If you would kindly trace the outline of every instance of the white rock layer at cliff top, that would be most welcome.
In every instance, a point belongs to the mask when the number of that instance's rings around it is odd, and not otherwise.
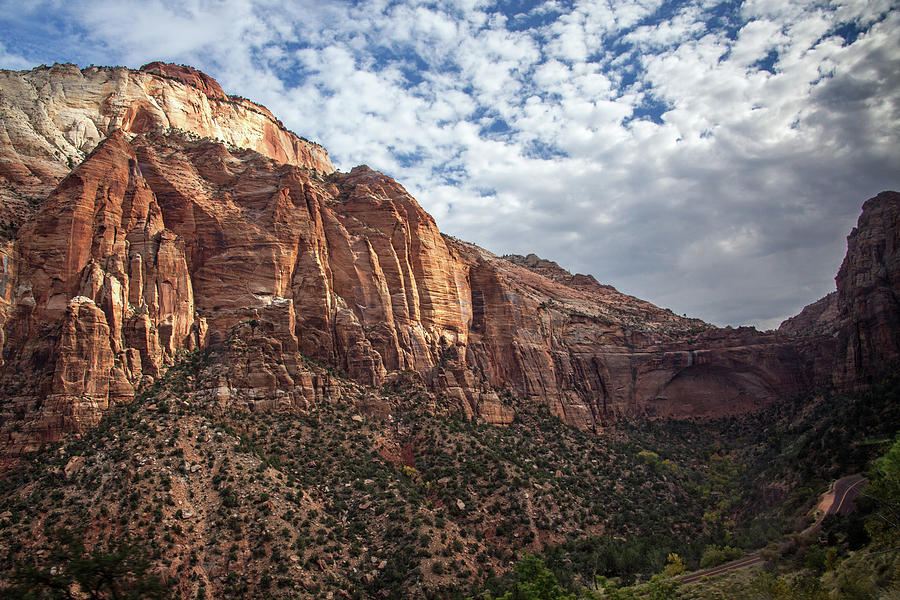
[[[78,164],[112,131],[118,128],[128,133],[146,133],[159,129],[179,129],[203,137],[220,140],[232,146],[254,150],[279,162],[330,173],[335,169],[325,149],[288,131],[266,108],[239,97],[227,97],[213,80],[188,67],[151,63],[139,71],[118,67],[89,67],[81,70],[74,64],[57,64],[28,71],[0,71],[0,146],[13,147],[20,161],[23,157],[31,173],[18,173],[19,177],[64,175],[72,164]],[[10,164],[10,157],[0,155],[0,174],[7,175],[2,163]]]

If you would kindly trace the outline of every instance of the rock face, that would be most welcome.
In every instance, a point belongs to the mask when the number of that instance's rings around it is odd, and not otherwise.
[[[805,308],[800,314],[782,323],[778,332],[794,337],[798,344],[807,346],[804,353],[814,364],[817,384],[846,388],[858,387],[896,367],[900,357],[900,194],[891,191],[881,193],[865,202],[857,225],[847,238],[847,253],[836,277],[837,290]]]
[[[220,140],[229,146],[252,149],[278,161],[326,173],[334,172],[334,167],[324,149],[289,132],[266,108],[239,97],[228,97],[213,79],[191,68],[150,62],[140,72],[124,68],[90,67],[83,69],[71,64],[57,64],[28,71],[0,71],[0,176],[16,184],[18,192],[40,199],[46,196],[48,185],[54,185],[114,130],[137,133],[176,129],[201,137]],[[21,199],[5,195],[0,197],[7,205]]]
[[[154,74],[179,81],[198,89],[210,100],[228,100],[228,96],[217,82],[206,74],[186,65],[176,65],[155,61],[141,67],[140,71]]]
[[[820,335],[831,336],[835,335],[840,327],[839,314],[839,300],[837,292],[832,292],[819,300],[805,307],[799,314],[784,321],[779,327],[779,332],[794,336],[816,336]]]
[[[840,386],[862,383],[888,368],[896,368],[900,355],[900,193],[884,192],[865,202],[857,227],[848,235],[848,252],[836,277],[840,325],[837,342],[835,383]]]
[[[868,204],[840,275],[837,297],[778,333],[715,328],[699,320],[683,318],[534,256],[500,258],[472,245],[442,236],[433,220],[397,182],[366,167],[336,173],[323,150],[290,134],[262,107],[226,95],[214,80],[189,68],[152,63],[141,71],[63,66],[0,74],[4,137],[0,137],[0,175],[6,184],[1,208],[22,223],[0,246],[0,319],[3,365],[0,371],[0,446],[8,457],[96,423],[109,404],[124,401],[190,349],[214,347],[226,352],[198,401],[260,409],[308,410],[347,389],[317,364],[343,371],[358,386],[396,385],[408,380],[427,387],[433,402],[498,425],[512,421],[511,394],[544,405],[571,424],[592,430],[624,414],[690,417],[740,413],[820,384],[838,356],[845,356],[839,382],[853,382],[872,365],[896,355],[897,195]],[[836,315],[859,328],[822,332]]]

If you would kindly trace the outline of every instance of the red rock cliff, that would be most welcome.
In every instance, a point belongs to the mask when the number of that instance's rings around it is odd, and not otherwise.
[[[854,388],[868,383],[871,379],[896,368],[900,358],[900,193],[888,191],[881,193],[865,202],[857,225],[847,238],[847,252],[836,278],[837,290],[805,308],[801,313],[781,324],[778,332],[794,337],[799,345],[805,346],[804,355],[814,364],[815,380],[821,385],[832,385],[838,388]]]
[[[227,100],[228,97],[217,81],[205,74],[191,67],[184,65],[177,65],[155,61],[142,66],[140,71],[154,74],[182,82],[198,89],[210,100]]]
[[[857,227],[849,234],[847,254],[836,277],[839,313],[841,327],[838,333],[835,372],[835,383],[840,386],[859,384],[891,367],[895,369],[900,358],[900,193],[884,192],[865,202]]]
[[[37,164],[59,165],[38,141],[31,155],[15,144],[4,145],[9,212],[17,212],[12,200],[27,193],[38,196],[36,212],[24,215],[21,230],[1,248],[0,317],[3,350],[0,444],[8,456],[94,423],[110,403],[126,400],[187,349],[226,345],[235,358],[218,367],[216,379],[200,397],[221,404],[308,407],[342,391],[308,363],[308,358],[336,367],[361,384],[372,387],[408,376],[426,383],[435,399],[490,422],[505,423],[514,415],[497,393],[504,389],[546,406],[573,425],[592,429],[620,415],[710,416],[743,412],[815,386],[823,370],[806,337],[712,327],[695,319],[686,319],[532,256],[499,258],[475,246],[442,236],[433,220],[397,182],[364,166],[339,174],[257,148],[242,148],[172,129],[128,126],[127,119],[102,137],[78,167],[31,178],[21,175]],[[894,246],[857,232],[860,258],[842,270],[855,292],[839,292],[843,319],[855,322],[868,296],[885,278],[865,279],[872,269],[895,270]],[[882,360],[883,328],[895,327],[886,291],[865,332],[840,344],[860,349],[844,380],[853,379],[865,363]],[[185,120],[199,119],[218,92],[197,72],[166,71],[166,77],[186,78],[190,92],[171,87],[163,94],[201,94],[205,98]],[[896,199],[870,220],[860,224],[860,233],[876,228],[896,240]],[[113,74],[126,84],[181,85],[149,74],[96,70]],[[65,66],[57,74],[63,84],[85,74]],[[8,74],[4,85],[20,86],[29,81],[27,74]],[[6,129],[27,140],[28,127],[6,123]],[[8,111],[26,119],[30,113],[11,104]]]

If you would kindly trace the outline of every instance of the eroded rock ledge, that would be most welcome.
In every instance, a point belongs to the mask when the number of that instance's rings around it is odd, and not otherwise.
[[[716,327],[677,315],[534,256],[500,258],[470,244],[442,236],[433,220],[397,182],[366,167],[336,173],[323,149],[286,133],[273,118],[227,97],[215,81],[195,71],[150,64],[144,72],[63,65],[26,72],[0,72],[2,207],[20,229],[0,244],[0,322],[3,350],[0,446],[8,457],[95,423],[110,404],[127,400],[187,350],[230,347],[230,358],[197,401],[303,411],[343,391],[323,367],[338,369],[360,386],[394,385],[409,380],[428,389],[432,401],[492,423],[508,423],[515,415],[502,398],[507,392],[544,405],[572,425],[593,430],[623,414],[706,417],[747,412],[772,401],[827,385],[856,385],[897,354],[898,194],[889,192],[867,202],[838,277],[838,292],[774,332]]]

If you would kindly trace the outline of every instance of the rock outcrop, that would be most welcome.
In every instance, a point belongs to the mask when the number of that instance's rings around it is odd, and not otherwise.
[[[0,176],[16,185],[15,195],[6,190],[0,195],[5,212],[22,202],[22,195],[39,202],[50,189],[114,130],[137,134],[176,129],[194,136],[219,140],[231,147],[252,149],[277,161],[326,173],[334,172],[334,168],[325,149],[290,132],[264,107],[239,97],[228,97],[216,81],[192,68],[151,62],[138,72],[122,67],[90,67],[83,69],[71,64],[57,64],[28,71],[0,71]],[[0,212],[0,222],[10,218]]]
[[[798,314],[783,321],[778,328],[778,332],[793,336],[835,336],[840,327],[839,314],[839,300],[837,292],[832,292],[817,301],[807,306]]]
[[[205,74],[189,66],[183,65],[177,65],[155,61],[142,66],[140,71],[150,73],[182,82],[199,90],[210,100],[228,101],[228,97],[217,81]]]
[[[260,409],[309,410],[346,390],[328,369],[344,373],[355,386],[393,386],[402,380],[426,387],[435,405],[451,406],[490,423],[507,424],[514,418],[510,395],[545,405],[570,424],[592,430],[624,414],[693,417],[741,413],[821,384],[835,356],[845,356],[839,381],[845,385],[896,354],[897,195],[868,203],[839,278],[837,297],[778,333],[716,328],[626,295],[585,275],[572,275],[537,256],[500,258],[472,245],[441,235],[434,221],[397,182],[366,167],[335,173],[323,150],[286,132],[262,107],[227,96],[212,79],[190,68],[151,63],[142,72],[65,65],[0,75],[4,136],[0,138],[0,175],[6,183],[2,209],[19,216],[22,225],[0,248],[0,341],[2,345],[0,445],[9,456],[95,423],[111,403],[125,401],[190,349],[215,348],[226,358],[208,372],[209,385],[195,400]],[[835,314],[858,329],[827,332]],[[15,201],[35,207],[23,214]]]
[[[847,254],[836,277],[840,327],[837,343],[835,381],[838,386],[856,385],[882,373],[887,368],[895,368],[900,360],[900,193],[884,192],[865,202],[857,227],[849,234]]]
[[[804,353],[813,363],[818,384],[844,388],[854,388],[865,385],[872,379],[895,369],[900,361],[900,193],[889,191],[881,193],[865,202],[857,225],[847,238],[847,252],[836,278],[836,291],[803,309],[800,314],[782,323],[778,332],[795,338],[797,344],[806,346]]]

